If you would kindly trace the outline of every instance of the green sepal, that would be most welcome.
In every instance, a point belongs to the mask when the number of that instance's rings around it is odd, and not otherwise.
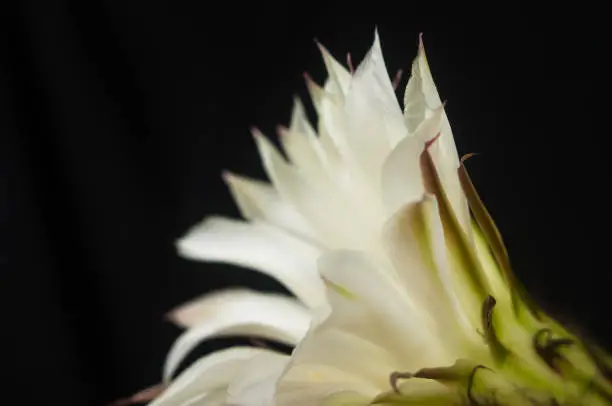
[[[539,312],[514,274],[511,267],[508,252],[500,232],[488,210],[487,210],[474,185],[464,164],[464,161],[473,155],[467,155],[462,158],[458,171],[459,180],[468,202],[469,207],[478,227],[482,232],[486,240],[497,263],[501,270],[510,291],[513,310],[518,317],[522,311],[524,305],[536,319],[540,319]]]

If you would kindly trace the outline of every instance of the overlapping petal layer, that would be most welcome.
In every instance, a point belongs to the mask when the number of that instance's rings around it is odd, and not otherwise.
[[[243,290],[233,290],[209,294],[174,311],[170,316],[187,329],[170,351],[163,376],[168,383],[186,354],[204,339],[228,335],[258,336],[297,346],[291,357],[263,349],[233,348],[206,356],[174,379],[155,405],[209,405],[262,406],[337,405],[402,404],[443,405],[469,400],[475,373],[482,364],[499,376],[486,375],[478,382],[497,382],[494,386],[528,388],[544,402],[572,399],[598,371],[582,350],[565,354],[574,374],[570,380],[549,363],[534,338],[548,328],[550,343],[569,333],[548,318],[540,320],[528,305],[512,277],[503,243],[459,160],[448,118],[432,77],[421,41],[400,109],[383,57],[379,37],[375,35],[373,46],[352,75],[320,45],[328,77],[322,88],[308,78],[307,84],[319,119],[315,130],[308,121],[301,102],[296,98],[289,128],[279,128],[280,141],[287,158],[257,129],[252,134],[271,184],[228,173],[224,177],[245,221],[210,216],[178,242],[179,253],[187,258],[228,263],[246,267],[275,278],[295,295],[295,299]],[[591,405],[605,405],[611,386],[597,381],[601,391],[585,395]],[[395,371],[409,371],[412,378],[393,390]],[[505,405],[517,405],[529,398],[506,393]]]

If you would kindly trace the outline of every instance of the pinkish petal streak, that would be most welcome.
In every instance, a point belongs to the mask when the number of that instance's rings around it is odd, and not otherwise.
[[[346,57],[348,68],[349,66],[349,71],[351,75],[354,74],[354,67],[352,61],[351,53],[349,52],[348,52]]]
[[[401,69],[399,69],[396,74],[394,78],[392,83],[394,91],[395,90],[397,90],[397,88],[401,80],[403,74],[403,70]]]
[[[163,393],[166,389],[166,384],[161,383],[145,389],[127,398],[120,399],[109,404],[108,406],[126,406],[136,404],[140,404],[149,402],[153,400]]]
[[[440,137],[441,133],[439,132],[438,131],[437,135],[430,140],[425,143],[425,148],[426,150],[430,148],[433,143]]]

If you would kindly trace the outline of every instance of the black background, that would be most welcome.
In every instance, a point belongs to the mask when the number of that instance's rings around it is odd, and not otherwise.
[[[301,73],[307,71],[320,82],[325,71],[312,38],[316,37],[341,60],[348,50],[358,62],[370,45],[377,24],[389,71],[408,67],[416,52],[417,34],[423,31],[431,67],[447,107],[460,153],[481,152],[468,163],[473,177],[503,233],[518,275],[547,309],[581,327],[606,346],[612,347],[608,301],[610,281],[609,121],[609,43],[603,10],[583,3],[552,7],[503,3],[453,10],[440,1],[422,5],[405,2],[288,2],[122,1],[92,2],[60,0],[16,3],[2,14],[0,97],[1,222],[0,261],[1,396],[10,404],[100,405],[159,381],[163,359],[179,329],[162,320],[165,311],[212,288],[241,284],[276,290],[279,284],[251,272],[227,266],[194,263],[175,257],[173,242],[190,226],[212,212],[234,216],[238,213],[219,175],[222,169],[264,177],[248,127],[254,124],[271,136],[277,123],[288,123],[292,95],[307,96]]]

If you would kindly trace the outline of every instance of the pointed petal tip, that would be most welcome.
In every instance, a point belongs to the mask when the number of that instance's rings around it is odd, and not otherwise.
[[[394,78],[392,84],[394,90],[397,90],[398,87],[403,75],[403,69],[398,69]]]
[[[278,136],[281,137],[285,137],[288,132],[289,131],[287,127],[279,124],[279,125],[276,126],[276,131]]]
[[[350,52],[347,52],[346,59],[348,68],[351,75],[354,74],[355,71],[354,66],[352,62],[352,57]]]
[[[178,324],[177,321],[176,313],[176,309],[173,309],[169,311],[162,316],[162,320],[165,322],[169,322],[173,324]]]
[[[167,312],[163,315],[162,320],[169,323],[182,328],[187,328],[191,325],[186,318],[181,316],[184,311],[186,306],[188,306],[188,302],[187,304],[182,304],[175,307]]]
[[[319,86],[314,80],[309,73],[305,71],[303,74],[304,79],[309,92],[315,92]]]
[[[177,255],[185,259],[193,259],[194,255],[194,248],[192,238],[193,229],[189,229],[183,236],[176,240],[174,244]]]
[[[375,26],[374,35],[374,40],[373,42],[372,49],[379,49],[381,48],[379,32],[378,33],[378,28],[379,27]]]
[[[180,238],[176,240],[175,239],[174,246],[176,251],[179,256],[184,257],[188,257],[188,255],[185,255],[186,251],[185,245],[185,241],[186,237],[184,236]]]
[[[257,144],[263,141],[265,137],[264,135],[258,127],[252,126],[250,130],[251,132],[251,134]]]
[[[325,56],[329,54],[329,53],[325,46],[315,37],[314,39],[313,39],[320,52]]]
[[[439,106],[433,109],[434,114],[438,115],[442,115],[445,109],[446,101],[443,101]]]
[[[222,180],[226,183],[227,183],[231,182],[234,176],[232,172],[228,170],[222,170],[221,175]]]

